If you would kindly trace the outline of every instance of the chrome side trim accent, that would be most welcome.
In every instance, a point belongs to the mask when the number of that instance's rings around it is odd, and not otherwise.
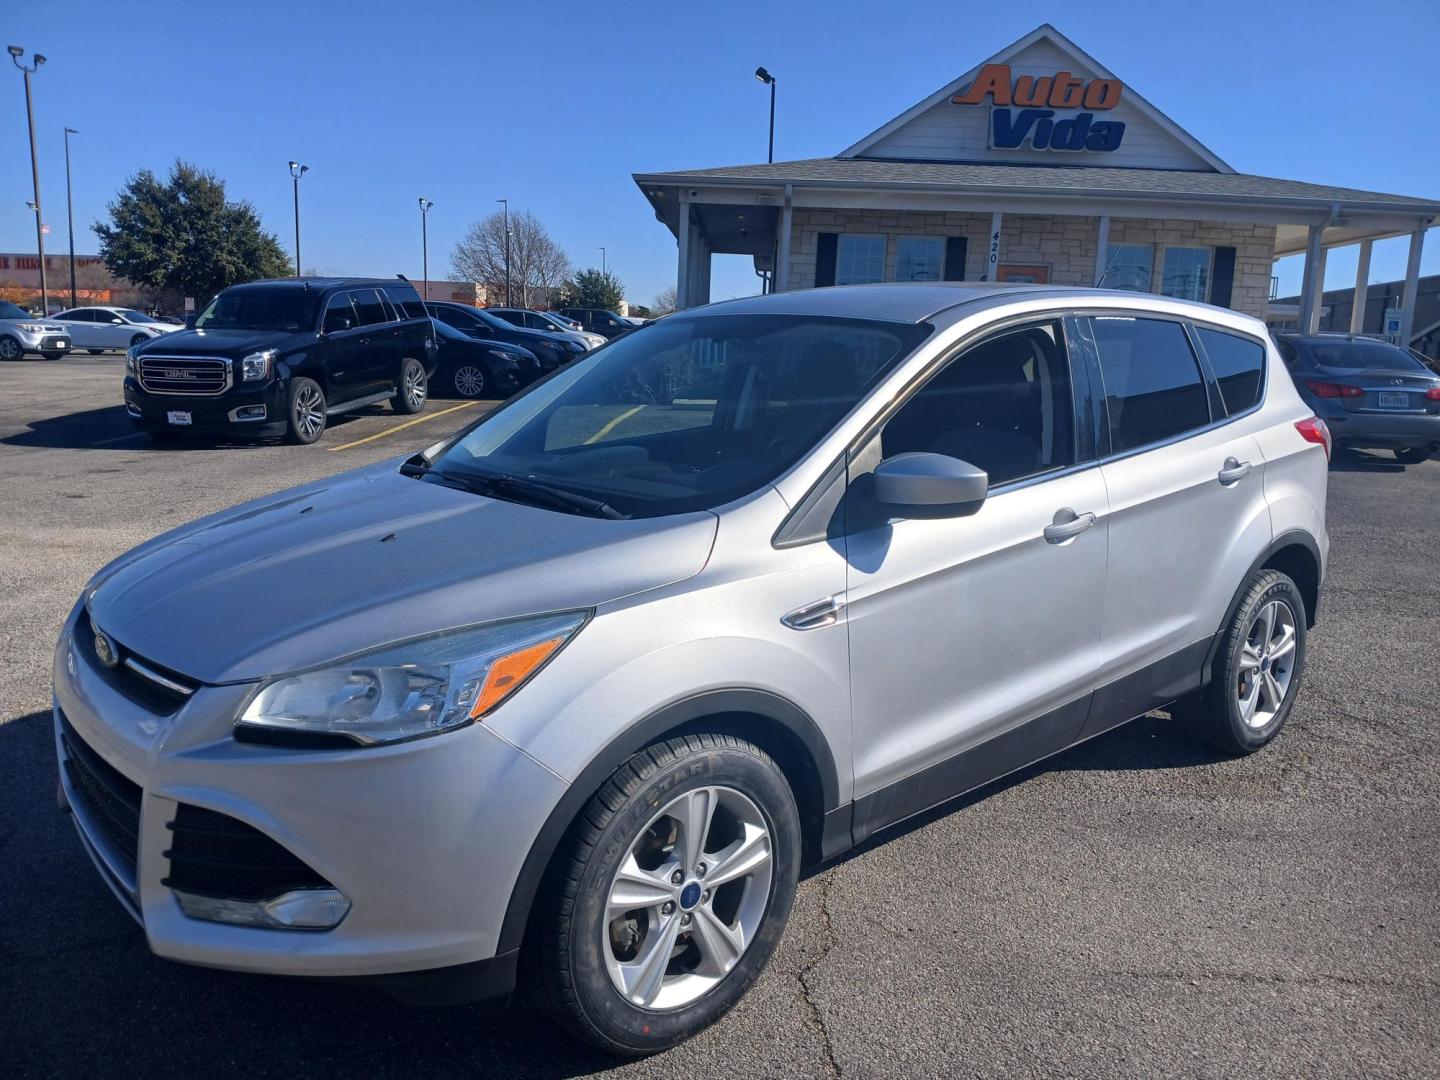
[[[797,608],[783,616],[780,621],[789,628],[799,631],[818,629],[835,624],[838,620],[845,604],[844,600],[838,597],[829,597]]]
[[[125,666],[147,680],[173,693],[188,697],[194,692],[194,687],[179,682],[169,678],[157,672],[130,656],[123,661]]]

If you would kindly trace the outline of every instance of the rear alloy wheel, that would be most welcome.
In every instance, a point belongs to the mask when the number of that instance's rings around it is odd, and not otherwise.
[[[0,336],[0,360],[8,361],[20,359],[23,354],[23,350],[18,340],[11,336]]]
[[[404,360],[396,395],[392,400],[395,411],[405,414],[419,413],[423,408],[428,394],[428,381],[424,367],[419,361],[412,358]]]
[[[452,386],[456,395],[463,398],[475,399],[483,397],[488,392],[488,380],[484,369],[477,364],[461,363],[451,373]]]
[[[760,973],[784,930],[798,878],[800,830],[793,794],[776,764],[761,749],[731,736],[702,734],[667,740],[638,753],[617,770],[578,817],[569,848],[561,852],[539,925],[540,977],[557,1016],[584,1039],[612,1053],[639,1055],[668,1049],[716,1021],[741,998]]]
[[[320,438],[326,426],[326,403],[324,394],[319,384],[308,378],[301,377],[291,380],[288,397],[286,441],[304,445],[312,444]]]
[[[1219,751],[1236,756],[1252,753],[1267,744],[1280,732],[1292,708],[1304,671],[1307,632],[1304,602],[1292,578],[1275,570],[1263,570],[1255,572],[1222,639],[1205,689],[1193,697],[1175,703],[1171,711]]]
[[[1411,447],[1407,448],[1394,450],[1395,457],[1402,465],[1410,465],[1419,464],[1429,459],[1430,453],[1428,447]]]

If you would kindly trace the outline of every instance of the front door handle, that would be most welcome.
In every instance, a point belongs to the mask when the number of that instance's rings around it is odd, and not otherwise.
[[[1053,544],[1062,544],[1092,527],[1096,521],[1096,515],[1092,512],[1077,514],[1072,508],[1064,507],[1057,511],[1051,524],[1044,529],[1044,537],[1047,542]]]
[[[1242,462],[1233,457],[1228,457],[1218,473],[1218,480],[1224,486],[1231,486],[1249,474],[1253,466],[1249,461]]]

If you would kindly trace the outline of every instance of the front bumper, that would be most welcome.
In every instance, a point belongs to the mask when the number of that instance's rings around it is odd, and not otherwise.
[[[497,949],[511,892],[532,843],[565,788],[564,782],[480,724],[443,735],[385,747],[348,750],[297,749],[238,742],[232,737],[233,718],[253,686],[201,686],[170,716],[138,703],[74,633],[82,609],[76,605],[57,645],[54,667],[54,711],[62,799],[71,810],[83,845],[112,890],[144,929],[152,952],[175,961],[238,971],[377,982],[404,997],[436,999],[453,1000],[460,996],[505,996],[516,958]],[[172,827],[181,803],[227,815],[278,843],[343,892],[352,905],[340,924],[329,930],[283,930],[217,923],[187,916],[165,881],[174,872],[168,852],[177,839]],[[62,724],[132,789],[139,810],[132,844],[108,826],[94,793],[71,775]]]
[[[205,434],[268,435],[283,434],[286,429],[286,390],[283,381],[271,378],[251,386],[240,385],[215,396],[154,394],[142,389],[134,375],[127,374],[122,385],[127,413],[136,426],[145,431],[188,431]],[[187,425],[172,424],[169,418],[172,412],[188,414],[192,421]]]
[[[59,326],[40,332],[21,331],[17,328],[6,332],[12,334],[20,343],[23,352],[30,353],[57,354],[70,352],[74,345],[68,332]]]

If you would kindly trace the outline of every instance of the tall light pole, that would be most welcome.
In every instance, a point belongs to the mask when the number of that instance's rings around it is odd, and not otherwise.
[[[776,87],[776,78],[763,67],[756,68],[755,77],[763,84],[768,84],[770,91],[769,136],[769,146],[767,158],[767,162],[773,163]]]
[[[421,196],[418,201],[422,219],[422,302],[428,302],[428,211],[433,206],[433,202]]]
[[[606,246],[600,246],[599,250],[602,256],[602,275],[608,274],[606,259]]]
[[[298,184],[301,177],[309,170],[308,166],[292,160],[288,163],[293,182],[295,230],[295,251],[296,277],[302,276],[301,265],[300,236],[300,215],[298,195]]]
[[[505,272],[505,301],[507,307],[511,306],[511,282],[510,259],[510,231],[508,223],[508,197],[495,200],[503,205],[504,211],[504,250]]]
[[[44,247],[43,218],[38,173],[38,167],[30,76],[46,62],[46,57],[37,53],[32,55],[32,63],[27,66],[22,59],[24,52],[23,47],[12,45],[7,48],[13,62],[23,73],[28,121],[34,197],[33,204],[35,218],[42,298],[42,317],[48,316],[48,286]]]
[[[70,308],[77,307],[76,267],[74,246],[73,211],[69,142],[69,134],[79,134],[77,129],[64,127],[67,205],[69,257],[70,297]]]

